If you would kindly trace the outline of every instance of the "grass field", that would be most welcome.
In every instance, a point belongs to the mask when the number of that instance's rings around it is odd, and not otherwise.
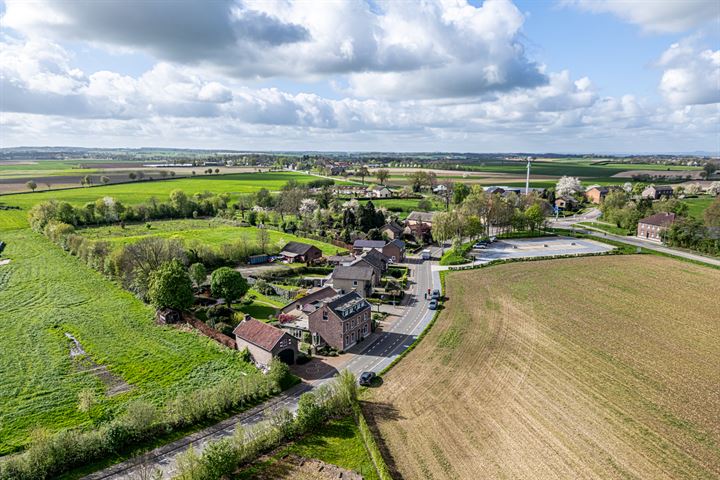
[[[576,225],[591,227],[595,229],[600,230],[612,234],[624,236],[629,235],[633,233],[623,228],[617,227],[616,225],[605,222],[596,222],[578,222]]]
[[[694,217],[698,219],[703,220],[704,212],[707,208],[714,200],[714,198],[709,196],[704,196],[702,197],[686,199],[684,201],[688,206],[688,215]]]
[[[364,408],[378,427],[390,465],[404,478],[443,479],[508,478],[558,479],[596,478],[629,479],[716,479],[720,474],[720,316],[720,297],[711,294],[720,284],[720,271],[657,256],[623,256],[518,263],[446,275],[446,307],[424,340],[385,376],[383,386],[371,391]]]
[[[338,420],[333,420],[313,433],[304,437],[291,445],[281,449],[270,457],[243,470],[233,478],[237,480],[245,480],[262,478],[267,480],[325,478],[309,476],[305,477],[306,473],[295,469],[280,460],[282,456],[289,453],[309,458],[315,459],[361,473],[365,480],[378,480],[377,474],[363,442],[357,427],[351,416]]]
[[[676,171],[685,170],[690,171],[698,170],[700,167],[671,166],[648,164],[635,164],[601,163],[592,160],[578,159],[540,159],[532,162],[531,173],[531,187],[547,187],[553,185],[558,178],[564,175],[580,177],[586,184],[594,183],[601,184],[617,184],[628,180],[612,177],[616,174],[627,171],[645,171],[649,173],[669,170]],[[437,171],[438,181],[449,180],[464,183],[477,183],[485,185],[495,185],[524,186],[526,163],[518,161],[490,161],[488,162],[463,166],[464,170],[445,170]],[[390,168],[390,184],[403,185],[408,183],[409,175],[418,170],[431,170],[420,168]]]
[[[2,235],[8,246],[2,257],[11,259],[10,263],[0,267],[0,335],[3,343],[0,358],[0,455],[23,447],[32,428],[41,426],[52,431],[62,427],[89,426],[92,420],[113,414],[132,398],[140,397],[159,401],[177,392],[212,385],[222,378],[254,373],[255,369],[240,360],[236,354],[197,334],[154,325],[152,309],[40,236],[26,230],[4,231]],[[94,362],[107,368],[113,376],[130,385],[130,391],[110,397],[104,397],[106,386],[94,372],[80,368],[70,357],[70,341],[65,336],[66,331],[74,336]],[[78,392],[85,388],[93,388],[101,399],[90,415],[77,411]]]
[[[255,243],[257,239],[258,229],[252,226],[244,227],[238,227],[211,220],[191,219],[179,220],[150,221],[151,229],[146,228],[146,223],[126,225],[124,229],[117,226],[94,227],[78,230],[78,232],[90,239],[108,241],[118,245],[133,243],[141,239],[150,237],[173,238],[181,239],[185,242],[199,241],[210,246],[218,246],[223,244],[232,243],[244,238],[250,243]],[[346,250],[327,243],[303,238],[290,234],[268,229],[269,243],[277,249],[289,241],[297,241],[314,245],[321,249],[324,254],[332,255]]]
[[[306,183],[318,178],[304,174],[285,172],[268,172],[266,173],[246,173],[155,181],[150,181],[52,191],[39,191],[32,193],[5,195],[0,196],[0,202],[7,205],[18,206],[25,210],[42,201],[51,199],[62,200],[80,206],[106,196],[110,196],[128,205],[143,203],[152,197],[165,201],[173,190],[180,189],[190,195],[205,191],[216,193],[243,194],[256,192],[264,188],[276,192],[290,179],[294,179],[301,183]],[[0,211],[0,230],[9,218],[20,216],[17,211]]]

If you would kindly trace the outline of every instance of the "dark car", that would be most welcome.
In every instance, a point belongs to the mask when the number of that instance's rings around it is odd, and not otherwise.
[[[364,372],[360,375],[359,380],[359,384],[362,386],[369,386],[371,385],[373,380],[375,379],[376,375],[374,372]]]
[[[438,303],[437,299],[432,299],[429,303],[428,308],[431,310],[436,310],[438,306]]]
[[[431,299],[435,299],[435,300],[439,299],[441,295],[440,296],[440,292],[438,289],[434,289],[431,294]]]

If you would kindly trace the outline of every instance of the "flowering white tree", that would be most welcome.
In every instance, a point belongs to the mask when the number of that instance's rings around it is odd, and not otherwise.
[[[302,200],[300,204],[299,211],[300,215],[304,217],[309,216],[318,209],[318,203],[315,199],[307,198]]]
[[[556,196],[572,195],[576,193],[582,193],[584,190],[581,183],[580,179],[578,177],[562,176],[558,181],[556,185]]]
[[[685,188],[685,193],[692,195],[696,195],[700,193],[701,193],[702,189],[701,185],[697,183],[690,183],[692,184],[688,184]]]
[[[707,193],[711,195],[716,195],[720,194],[720,181],[715,181],[710,184],[710,185],[707,190]]]
[[[342,205],[343,210],[352,209],[353,211],[357,211],[359,207],[359,202],[355,199],[353,199],[346,202]]]
[[[633,188],[633,184],[631,182],[627,182],[623,184],[623,190],[627,193],[631,193]]]

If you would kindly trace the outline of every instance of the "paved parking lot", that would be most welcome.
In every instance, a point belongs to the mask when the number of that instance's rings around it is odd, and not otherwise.
[[[490,245],[485,249],[473,249],[472,254],[476,259],[474,263],[484,263],[496,259],[519,258],[538,257],[558,255],[576,255],[606,252],[615,248],[609,245],[591,240],[566,237],[541,237],[543,238],[500,240]]]

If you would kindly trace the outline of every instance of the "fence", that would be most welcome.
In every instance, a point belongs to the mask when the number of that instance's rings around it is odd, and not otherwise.
[[[235,340],[209,326],[192,315],[188,314],[183,314],[184,320],[206,336],[231,349],[236,349],[236,344]]]

